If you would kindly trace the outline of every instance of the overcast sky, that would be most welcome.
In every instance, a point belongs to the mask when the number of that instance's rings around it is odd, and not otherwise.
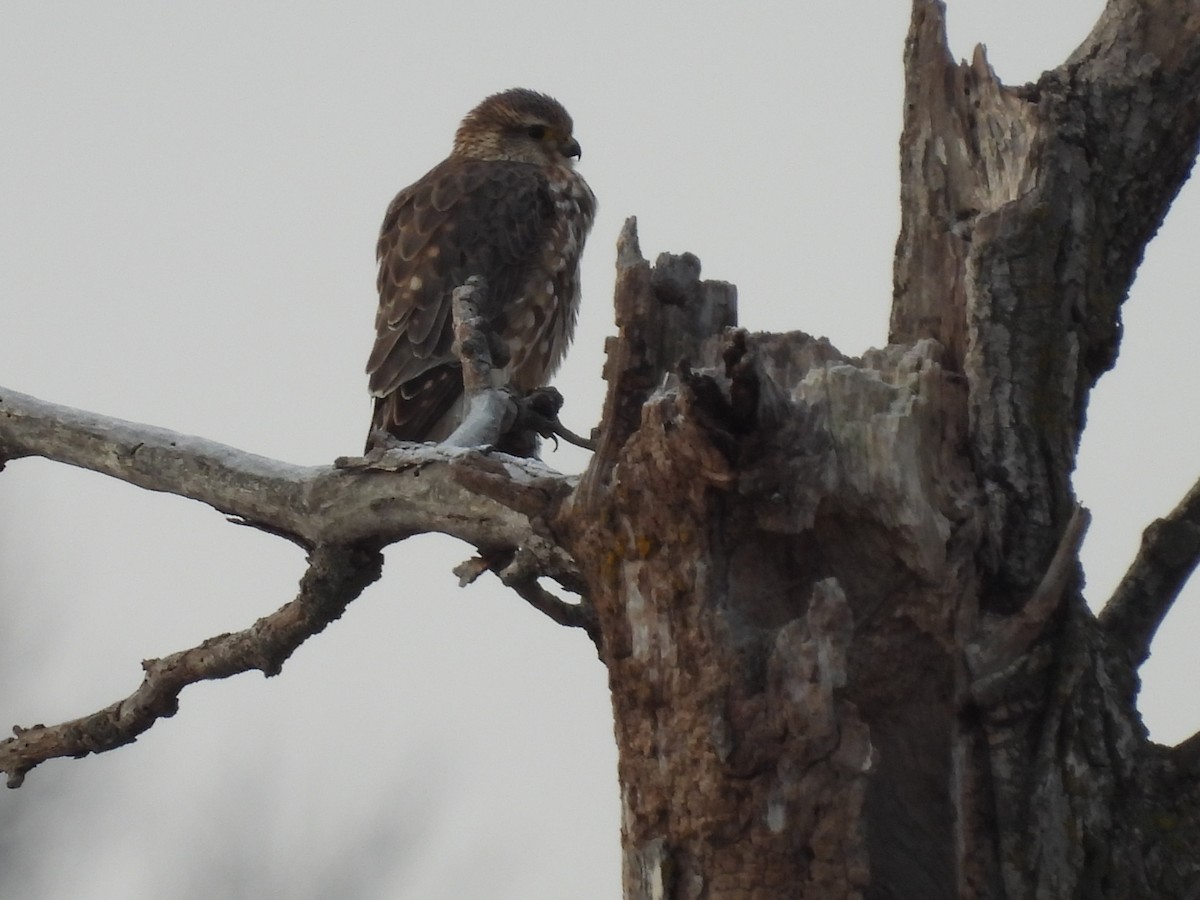
[[[707,275],[739,285],[741,324],[753,329],[810,331],[854,355],[885,342],[898,214],[897,160],[907,3],[381,3],[6,2],[0,21],[0,384],[54,401],[189,432],[296,463],[317,464],[359,450],[370,414],[362,368],[373,337],[375,233],[390,197],[446,155],[459,118],[488,93],[520,85],[555,94],[572,112],[600,210],[584,262],[584,306],[575,346],[559,378],[568,424],[585,433],[599,415],[603,337],[610,333],[614,243],[624,216],[638,215],[644,252],[695,251]],[[460,590],[449,570],[470,551],[447,538],[420,538],[389,550],[385,577],[269,681],[255,674],[186,689],[179,714],[114,754],[42,765],[19,791],[0,794],[0,898],[163,898],[612,898],[619,895],[618,794],[605,673],[584,636],[555,626],[491,583]],[[248,624],[291,598],[304,565],[300,551],[188,501],[149,493],[91,474],[32,460],[13,463],[0,476],[0,727],[75,718],[127,695],[140,681],[139,663]],[[1180,499],[1200,471],[1194,337],[1200,330],[1200,195],[1187,187],[1148,254],[1126,311],[1121,361],[1094,393],[1075,487],[1096,516],[1084,550],[1090,602],[1102,604],[1134,554],[1141,529]],[[962,58],[981,40],[1003,80],[1019,84],[1060,63],[1091,29],[1100,0],[948,0],[952,52]],[[1146,669],[1143,708],[1155,739],[1172,743],[1200,727],[1194,687],[1200,588],[1192,584],[1167,623]],[[550,456],[560,470],[579,471],[585,457],[576,450]]]

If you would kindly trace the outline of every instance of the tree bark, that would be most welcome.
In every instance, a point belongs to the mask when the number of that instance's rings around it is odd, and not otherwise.
[[[1001,85],[978,48],[971,63],[955,64],[947,52],[942,4],[916,0],[905,53],[907,96],[901,151],[903,225],[897,248],[890,346],[853,359],[804,334],[750,335],[735,331],[731,287],[698,280],[699,264],[689,257],[643,261],[629,226],[618,251],[617,338],[609,347],[609,392],[597,457],[555,522],[556,533],[582,567],[600,628],[600,653],[610,673],[620,761],[626,898],[868,897],[873,898],[1182,897],[1200,889],[1197,819],[1196,754],[1151,745],[1136,710],[1136,666],[1173,595],[1142,598],[1136,634],[1098,622],[1082,601],[1077,553],[1087,522],[1069,483],[1090,389],[1117,357],[1122,304],[1144,249],[1193,164],[1200,130],[1200,11],[1187,2],[1110,2],[1092,34],[1066,63],[1021,89]],[[1149,560],[1154,577],[1136,576],[1137,596],[1180,582],[1197,560],[1192,503],[1174,516],[1173,568]]]
[[[942,368],[940,345],[926,339],[849,359],[808,335],[715,335],[664,326],[663,317],[717,325],[733,291],[694,279],[681,290],[666,292],[688,260],[662,258],[654,271],[640,258],[629,226],[619,249],[618,320],[622,334],[611,349],[606,429],[631,432],[622,443],[601,438],[601,450],[557,522],[561,535],[583,568],[602,636],[601,656],[610,670],[625,815],[625,881],[627,897],[860,897],[884,879],[908,885],[911,897],[955,896],[953,754],[964,598],[978,586],[972,558],[980,530],[971,474],[964,453],[966,395],[962,379]],[[661,385],[644,403],[625,404],[635,383]],[[664,332],[673,335],[669,348],[643,339]]]
[[[172,712],[182,686],[255,668],[273,675],[302,641],[336,618],[380,569],[379,548],[422,530],[439,530],[471,542],[480,554],[457,570],[466,582],[488,569],[554,621],[586,630],[609,672],[619,759],[626,900],[1200,898],[1200,735],[1169,749],[1149,742],[1135,706],[1139,672],[1159,623],[1200,557],[1200,484],[1146,531],[1138,560],[1098,618],[1083,603],[1078,553],[1089,515],[1076,504],[1070,480],[1091,387],[1118,356],[1121,308],[1143,251],[1193,164],[1200,135],[1200,11],[1194,0],[1111,0],[1090,36],[1064,64],[1019,89],[1000,84],[979,48],[969,64],[949,58],[941,2],[915,0],[905,54],[906,106],[901,148],[902,206],[889,345],[854,358],[805,333],[750,334],[737,330],[733,286],[702,280],[695,256],[642,258],[631,219],[617,247],[617,336],[608,343],[608,393],[591,466],[577,481],[502,454],[405,446],[321,469],[288,466],[195,438],[86,414],[0,390],[0,462],[35,454],[194,498],[306,547],[311,565],[296,600],[244,630],[147,664],[144,685],[130,697],[79,721],[22,729],[0,745],[0,767],[15,785],[43,759],[113,749]],[[547,575],[584,598],[567,604],[538,582]],[[490,416],[481,414],[468,431],[493,434]],[[476,396],[487,393],[482,354]],[[468,353],[470,316],[459,316]]]

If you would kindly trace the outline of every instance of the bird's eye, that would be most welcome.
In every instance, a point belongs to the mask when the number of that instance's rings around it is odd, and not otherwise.
[[[526,130],[528,135],[535,140],[540,140],[544,138],[546,133],[546,126],[541,124],[534,124],[527,126]]]

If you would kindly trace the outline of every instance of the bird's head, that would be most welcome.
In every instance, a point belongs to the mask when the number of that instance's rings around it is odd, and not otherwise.
[[[519,161],[542,165],[568,165],[582,154],[580,146],[573,136],[573,122],[564,107],[551,97],[531,90],[516,88],[487,97],[464,118],[455,136],[454,155],[475,159]]]

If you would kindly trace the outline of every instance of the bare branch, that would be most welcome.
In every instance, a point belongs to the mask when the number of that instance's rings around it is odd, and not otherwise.
[[[0,770],[8,774],[8,787],[19,787],[28,771],[50,758],[79,757],[111,750],[132,742],[159,719],[175,715],[181,689],[198,681],[221,679],[256,669],[269,677],[279,673],[284,662],[305,641],[341,616],[347,605],[382,574],[382,556],[377,547],[322,544],[315,548],[295,599],[242,631],[210,638],[198,646],[163,658],[143,661],[144,682],[131,695],[91,715],[52,726],[14,727],[14,737],[0,742]]]
[[[435,531],[455,536],[485,551],[517,548],[536,534],[530,518],[540,512],[549,517],[562,494],[545,488],[569,482],[539,461],[428,446],[406,445],[361,459],[342,460],[337,466],[302,467],[251,454],[209,440],[64,407],[0,388],[0,460],[38,456],[96,471],[150,490],[168,492],[204,502],[220,511],[294,539],[303,545],[372,543],[383,546],[417,532]],[[502,471],[509,481],[504,497],[482,496],[467,487],[471,470]],[[568,556],[562,553],[555,563],[573,572]],[[520,511],[504,502],[520,503]]]
[[[336,619],[361,590],[379,576],[380,548],[418,532],[439,531],[472,543],[485,558],[526,559],[521,578],[534,581],[542,574],[576,587],[583,582],[571,557],[546,537],[544,523],[574,484],[539,461],[451,448],[405,445],[327,466],[303,467],[264,458],[211,441],[55,405],[0,388],[0,461],[38,456],[100,472],[141,487],[196,499],[240,521],[289,539],[313,552],[298,598],[242,632],[213,637],[195,648],[145,663],[146,679],[134,694],[92,715],[56,726],[14,730],[17,736],[0,744],[0,771],[9,772],[9,786],[19,786],[26,771],[49,758],[101,752],[132,742],[159,718],[175,714],[179,692],[188,684],[256,669],[273,676],[298,645]],[[540,606],[560,623],[588,628],[582,608]],[[527,584],[519,579],[511,585],[528,600]],[[472,484],[489,486],[486,492],[472,491]],[[538,549],[522,552],[532,542]]]
[[[0,771],[9,772],[9,786],[20,786],[26,772],[46,759],[102,752],[132,742],[159,718],[174,715],[182,688],[196,681],[227,677],[254,668],[272,676],[302,641],[324,629],[380,572],[382,547],[418,532],[439,531],[467,540],[496,565],[503,583],[560,624],[584,628],[595,641],[597,632],[589,606],[565,604],[536,583],[543,574],[582,592],[582,579],[568,554],[547,537],[545,522],[576,483],[534,460],[444,446],[397,445],[376,448],[363,458],[342,459],[333,467],[301,467],[249,454],[212,441],[64,407],[0,388],[0,463],[33,455],[94,470],[150,490],[169,492],[201,501],[239,521],[290,540],[313,552],[297,599],[241,632],[213,637],[195,648],[144,663],[144,684],[131,696],[89,716],[52,727],[14,728],[16,736],[0,744]],[[485,320],[476,314],[485,288],[476,282],[456,290],[456,331],[472,415],[452,437],[462,444],[522,442],[512,431],[525,409],[503,385],[493,386],[492,352]],[[536,436],[524,441],[536,451]],[[523,400],[531,408],[545,400]]]
[[[544,556],[556,549],[549,541],[530,542],[517,551],[510,563],[498,572],[501,581],[537,609],[561,625],[583,628],[595,644],[600,640],[598,621],[588,600],[585,596],[579,604],[569,604],[540,586],[537,579],[548,567]]]
[[[580,582],[559,577],[564,587],[583,594],[581,602],[574,604],[564,601],[540,585],[537,580],[543,573],[554,568],[552,557],[561,550],[547,539],[524,546],[514,554],[486,558],[481,556],[473,557],[455,567],[454,573],[459,579],[460,587],[472,584],[487,571],[495,572],[503,584],[511,589],[536,609],[560,625],[583,628],[597,645],[600,639],[598,623],[591,605],[585,594],[586,586]]]
[[[208,440],[50,404],[16,392],[0,389],[0,462],[36,455],[100,472],[150,490],[169,492],[201,501],[230,516],[313,550],[297,599],[243,631],[211,638],[197,647],[144,663],[145,681],[132,695],[92,715],[50,727],[14,728],[15,737],[0,743],[0,770],[9,773],[9,787],[20,786],[26,772],[47,759],[101,752],[132,742],[160,718],[174,715],[182,688],[197,681],[228,677],[254,668],[273,676],[298,645],[341,615],[347,604],[380,575],[382,547],[418,532],[438,531],[469,541],[485,558],[506,560],[501,580],[560,624],[583,628],[596,637],[589,608],[564,603],[536,584],[543,574],[579,587],[583,581],[568,554],[546,537],[544,522],[575,484],[538,461],[446,447],[403,445],[330,466],[302,467],[253,455]],[[485,492],[471,490],[471,485],[487,484]]]
[[[505,584],[535,608],[560,625],[584,629],[594,643],[599,641],[599,630],[594,616],[585,604],[569,604],[540,586],[534,578],[527,579],[505,580]]]
[[[1099,622],[1107,633],[1111,644],[1124,649],[1130,661],[1136,668],[1148,658],[1155,633],[1200,559],[1200,480],[1198,480],[1179,504],[1164,518],[1157,519],[1144,530],[1140,549],[1137,556],[1099,616]]]

